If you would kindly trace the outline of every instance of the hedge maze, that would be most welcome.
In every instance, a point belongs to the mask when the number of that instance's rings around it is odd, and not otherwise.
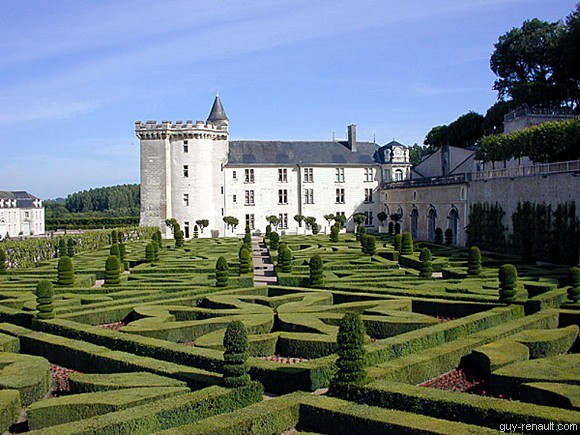
[[[240,253],[241,239],[192,239],[177,248],[174,240],[131,240],[118,249],[108,246],[42,261],[33,268],[8,268],[0,278],[0,423],[5,431],[55,434],[246,433],[271,434],[295,430],[316,433],[497,433],[505,423],[521,424],[520,433],[556,426],[556,432],[569,433],[580,420],[580,362],[579,345],[580,304],[569,297],[576,285],[567,266],[526,264],[521,258],[430,243],[405,242],[399,251],[390,236],[377,235],[373,250],[365,234],[358,242],[353,234],[318,235],[310,236],[282,236],[270,255],[276,265],[277,285],[254,288],[252,268]],[[337,370],[337,335],[345,314],[358,316],[364,326],[365,381],[348,383],[348,375],[341,377],[340,390],[326,392]],[[500,301],[500,269],[506,263],[518,270],[509,303]],[[310,263],[314,256],[322,258],[322,276],[312,282]],[[248,339],[238,340],[233,331],[225,338],[229,350],[224,364],[224,336],[229,325],[232,331],[243,329]],[[63,281],[58,262],[70,258],[73,273]],[[215,273],[220,256],[228,263]],[[223,382],[224,370],[234,382]],[[112,264],[122,264],[116,275]],[[52,282],[52,300],[46,288]]]

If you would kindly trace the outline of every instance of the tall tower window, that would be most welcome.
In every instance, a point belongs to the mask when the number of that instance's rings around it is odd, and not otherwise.
[[[335,182],[341,182],[341,183],[345,181],[344,168],[336,168],[335,178]]]
[[[254,169],[245,169],[245,175],[244,182],[247,183],[253,183],[255,182],[254,173]]]
[[[185,178],[189,177],[189,166],[187,165],[183,165],[183,177],[185,177]]]
[[[187,140],[184,140],[183,145],[183,151],[184,153],[188,153],[189,149],[188,142]]]

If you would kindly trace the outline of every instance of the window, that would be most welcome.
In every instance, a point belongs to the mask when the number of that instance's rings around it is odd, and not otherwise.
[[[365,215],[366,216],[364,225],[367,226],[372,226],[373,224],[373,215],[372,211],[368,211],[364,213]]]
[[[187,165],[183,165],[183,177],[187,178],[189,175],[189,166]]]
[[[344,172],[344,168],[336,168],[336,171],[335,182],[343,182],[345,181]]]
[[[184,153],[188,153],[189,149],[188,142],[186,139],[183,143],[183,151]]]
[[[237,203],[237,196],[235,193],[233,196],[233,203]]]
[[[189,194],[185,193],[183,196],[183,205],[187,207],[188,205],[189,207]]]
[[[31,217],[30,216],[30,215],[29,211],[25,211],[24,213],[24,217],[27,218]]]
[[[189,221],[184,221],[184,237],[187,239],[189,239],[190,235],[190,226]]]
[[[232,177],[233,179],[237,179],[237,173],[236,171],[232,171]]]
[[[246,214],[245,217],[245,223],[247,227],[248,225],[250,229],[253,230],[255,226],[255,223],[254,214]]]
[[[365,188],[365,197],[364,202],[367,203],[372,203],[373,201],[373,189],[371,188]]]
[[[365,168],[364,171],[365,171],[364,180],[366,182],[370,182],[374,181],[374,175],[373,168]]]
[[[280,213],[278,217],[279,218],[279,222],[278,227],[282,229],[287,229],[288,227],[288,214],[286,213]]]
[[[279,189],[278,192],[278,204],[287,204],[288,202],[288,193],[287,189]]]
[[[340,188],[336,189],[336,203],[345,203],[345,189],[343,188]]]
[[[221,194],[224,194],[224,188],[225,187],[221,186]]]
[[[305,183],[313,182],[313,168],[304,168],[304,175],[303,179]]]
[[[254,190],[246,190],[245,193],[245,205],[254,205]]]
[[[254,169],[245,169],[245,175],[244,182],[247,183],[254,183],[255,180],[254,175]]]
[[[402,181],[403,179],[403,171],[400,169],[396,169],[394,173],[395,177],[395,181]]]
[[[278,182],[285,183],[289,182],[288,181],[287,174],[287,169],[285,168],[280,168],[282,169],[278,169]]]
[[[313,193],[314,189],[305,189],[304,192],[304,203],[307,204],[314,204],[314,202]]]

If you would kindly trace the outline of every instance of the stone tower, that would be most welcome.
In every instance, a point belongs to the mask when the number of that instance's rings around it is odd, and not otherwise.
[[[223,166],[227,162],[229,121],[222,106],[220,98],[216,96],[207,121],[188,122],[152,121],[134,123],[136,134],[140,141],[141,208],[140,213],[140,226],[159,226],[167,238],[171,236],[170,229],[166,228],[165,220],[175,218],[179,223],[187,238],[193,237],[193,229],[196,220],[207,219],[210,224],[199,237],[209,237],[213,234],[217,236],[223,228],[222,215],[224,204],[224,179]]]

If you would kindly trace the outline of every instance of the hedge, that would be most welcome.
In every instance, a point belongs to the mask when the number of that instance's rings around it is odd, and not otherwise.
[[[518,424],[547,424],[551,422],[560,423],[579,423],[580,413],[567,410],[560,410],[549,407],[470,394],[461,393],[380,380],[359,389],[359,401],[370,405],[427,415],[437,418],[447,418],[468,424],[475,424],[498,430],[501,424],[507,423]]]
[[[0,392],[0,430],[3,432],[8,432],[8,428],[19,419],[21,412],[21,403],[19,391],[10,389],[2,389]]]
[[[556,407],[580,411],[580,385],[576,385],[548,382],[523,383],[520,387],[521,400],[525,402],[532,403],[540,405]]]
[[[8,335],[4,334],[0,334],[0,352],[19,353],[20,351],[20,343],[18,338]]]
[[[27,420],[31,430],[39,429],[85,419],[99,415],[147,404],[160,399],[190,392],[187,387],[153,387],[149,388],[132,388],[113,391],[96,392],[68,395],[34,403],[27,408]]]
[[[182,387],[187,386],[185,382],[147,372],[116,373],[108,374],[82,373],[74,372],[69,374],[69,385],[71,394],[87,393],[122,389],[129,388],[162,387]]]
[[[46,359],[35,356],[10,353],[2,353],[0,356],[0,389],[9,389],[18,390],[23,405],[28,405],[39,400],[49,391],[51,383],[50,367],[49,363]]]
[[[34,432],[34,433],[51,435],[57,433],[61,435],[73,434],[84,435],[116,435],[122,433],[137,435],[148,435],[162,430],[185,425],[215,415],[231,412],[262,400],[263,394],[263,388],[259,383],[253,382],[247,386],[234,389],[230,389],[214,386],[198,391],[160,400],[153,403],[70,423],[62,424]]]

